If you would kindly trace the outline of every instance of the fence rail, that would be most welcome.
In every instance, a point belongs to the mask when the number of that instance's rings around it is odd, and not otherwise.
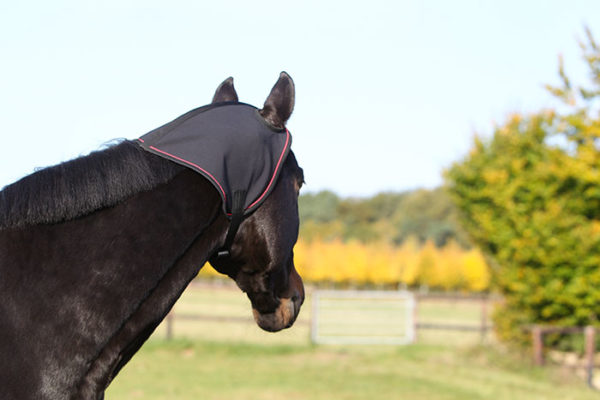
[[[424,294],[420,293],[416,295],[415,309],[414,314],[415,332],[426,330],[439,330],[465,332],[479,332],[481,342],[485,342],[488,333],[492,331],[493,327],[489,320],[489,312],[490,304],[500,299],[497,297],[486,295],[469,295],[440,293]],[[423,305],[432,301],[440,301],[448,303],[464,303],[477,304],[479,308],[479,312],[478,323],[462,323],[436,322],[424,321],[420,314],[420,310]],[[416,340],[419,339],[417,334]]]
[[[314,343],[325,344],[406,344],[414,341],[414,295],[408,292],[400,291],[363,291],[350,290],[346,291],[317,291],[312,294],[311,338]]]
[[[464,332],[466,340],[472,340],[473,336],[468,336],[469,333],[479,333],[480,340],[484,341],[494,327],[489,320],[489,310],[492,303],[502,299],[484,295],[460,295],[440,293],[408,293],[412,298],[412,304],[406,303],[402,306],[388,306],[389,315],[399,316],[404,321],[409,321],[407,326],[404,322],[391,325],[396,331],[391,340],[387,337],[365,340],[359,333],[357,342],[366,343],[370,342],[407,343],[422,340],[438,340],[436,335],[431,333],[437,331],[456,332],[453,340],[461,339]],[[578,362],[576,368],[585,368],[588,384],[593,387],[596,348],[595,344],[600,327],[546,326],[537,325],[524,327],[532,336],[534,362],[538,365],[544,365],[544,334],[584,334],[584,357],[582,362]],[[239,307],[229,314],[220,314],[205,305],[213,303],[205,296],[203,301],[198,301],[198,297],[180,311],[176,308],[169,313],[164,324],[167,339],[173,339],[177,321],[203,321],[215,323],[255,324],[250,314],[245,315],[239,314]],[[199,283],[193,283],[187,291],[193,298],[200,293],[206,293],[206,289],[211,290],[229,301],[235,296],[239,295],[238,289],[232,285]],[[296,323],[304,328],[299,331],[309,332],[307,328],[318,322],[319,314],[314,312],[315,301],[312,308],[306,303],[303,313]],[[372,322],[385,325],[389,318],[377,313],[378,306],[373,307],[361,303],[362,312],[371,309],[376,312],[370,317]],[[389,293],[377,291],[365,291],[373,298],[383,300]],[[318,291],[307,288],[307,303],[311,303],[311,298],[318,298]],[[343,312],[342,319],[349,316],[356,318],[351,307]],[[203,305],[204,312],[193,312],[197,305]],[[355,296],[357,291],[354,291],[340,296]],[[407,292],[392,292],[396,295]],[[466,309],[469,316],[459,315],[465,313]],[[181,328],[184,332],[190,325]],[[373,337],[374,332],[365,332]],[[340,291],[333,291],[336,295],[340,295]],[[354,341],[347,339],[346,344]],[[299,341],[305,336],[299,335]],[[444,334],[444,341],[449,337]],[[328,342],[321,339],[320,343]],[[402,339],[397,339],[402,334]]]
[[[494,327],[490,324],[476,325],[453,324],[435,323],[418,323],[418,321],[415,325],[417,330],[423,329],[438,330],[464,331],[469,332],[480,332],[483,336]]]
[[[567,326],[549,326],[533,325],[524,328],[530,330],[532,335],[533,356],[535,364],[540,366],[545,364],[543,337],[544,335],[553,333],[566,334],[584,334],[584,366],[586,373],[587,386],[594,387],[593,380],[593,376],[595,364],[596,342],[596,335],[599,329],[592,326],[579,327]]]
[[[357,295],[363,296],[363,300],[348,302],[340,323],[344,323],[347,318],[354,319],[366,317],[368,323],[381,324],[373,329],[393,328],[391,337],[380,337],[373,340],[364,338],[369,332],[359,332],[355,341],[362,343],[372,342],[407,343],[418,341],[421,333],[439,331],[453,331],[459,333],[479,333],[481,340],[485,339],[493,327],[488,318],[489,303],[499,299],[483,295],[472,295],[437,293],[416,293],[404,291],[350,291],[330,290],[322,291],[307,289],[307,303],[312,302],[312,307],[305,303],[304,317],[297,320],[296,325],[314,327],[318,322],[319,316],[315,309],[319,296],[333,295],[342,299],[350,300]],[[208,310],[196,312],[189,306],[183,311],[179,311],[177,305],[168,315],[164,324],[167,339],[173,339],[179,321],[200,321],[224,323],[255,324],[251,315],[237,315],[217,314]],[[201,293],[201,290],[216,290],[220,293],[238,293],[238,289],[234,286],[222,284],[216,285],[201,282],[192,284],[187,290],[188,294]],[[470,313],[468,318],[456,318],[454,306],[463,311],[466,307]],[[431,309],[438,309],[441,305],[446,311],[442,312],[437,311],[432,315]],[[390,314],[397,320],[395,324],[389,324]],[[387,308],[383,315],[381,310],[382,304]],[[363,314],[371,308],[372,314]],[[336,316],[330,313],[326,318],[332,318]],[[328,340],[317,340],[317,342],[324,343]],[[371,305],[364,302],[375,301]],[[305,317],[308,310],[309,318]],[[393,301],[400,302],[393,305]],[[316,339],[313,333],[312,340]]]

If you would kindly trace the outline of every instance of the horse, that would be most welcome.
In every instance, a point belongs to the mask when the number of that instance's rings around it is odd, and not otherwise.
[[[281,162],[280,171],[262,204],[236,222],[223,211],[223,198],[209,179],[182,164],[147,151],[136,141],[124,140],[85,156],[37,171],[0,191],[0,397],[5,400],[103,400],[105,390],[121,369],[140,348],[171,309],[186,287],[208,260],[220,272],[229,276],[249,298],[255,320],[260,328],[272,332],[291,327],[304,300],[304,286],[293,262],[293,248],[298,236],[298,193],[304,181],[303,172],[291,150]],[[288,73],[282,72],[258,114],[269,128],[282,131],[293,110],[295,94],[294,84]],[[231,77],[217,87],[211,105],[240,103]],[[218,255],[228,240],[225,258]]]

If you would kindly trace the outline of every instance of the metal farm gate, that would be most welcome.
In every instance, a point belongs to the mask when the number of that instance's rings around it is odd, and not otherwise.
[[[415,327],[414,318],[415,302],[413,293],[402,291],[339,291],[317,291],[313,293],[311,334],[312,342],[320,344],[407,344],[413,342],[415,338]]]

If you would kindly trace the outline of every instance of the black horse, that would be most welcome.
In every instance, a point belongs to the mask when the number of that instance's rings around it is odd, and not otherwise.
[[[101,399],[106,388],[120,370],[132,357],[164,318],[201,267],[224,243],[230,224],[222,208],[222,200],[212,184],[197,172],[144,150],[136,142],[124,141],[105,149],[34,173],[0,191],[0,398],[7,400]],[[293,264],[293,249],[298,233],[297,195],[303,182],[303,173],[291,151],[285,160],[274,187],[262,205],[243,220],[231,246],[229,258],[214,260],[213,266],[231,277],[250,299],[257,324],[265,330],[275,331],[292,326],[304,299],[303,283]],[[269,126],[283,129],[294,107],[294,85],[287,73],[282,73],[259,113]],[[214,95],[213,103],[239,101],[230,77],[221,84]]]

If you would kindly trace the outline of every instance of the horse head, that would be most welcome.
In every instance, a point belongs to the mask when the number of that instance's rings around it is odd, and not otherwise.
[[[298,194],[303,181],[303,173],[294,155],[290,150],[273,189],[262,205],[244,219],[230,247],[228,258],[211,258],[211,265],[218,271],[231,277],[247,295],[251,302],[255,321],[262,329],[273,332],[289,327],[294,323],[304,299],[304,289],[302,280],[295,268],[293,258],[293,248],[297,240],[299,223],[298,210]],[[293,110],[295,93],[293,81],[287,73],[282,72],[259,113],[268,125],[283,130]],[[238,97],[233,85],[233,78],[228,78],[218,87],[212,102],[238,102]]]

